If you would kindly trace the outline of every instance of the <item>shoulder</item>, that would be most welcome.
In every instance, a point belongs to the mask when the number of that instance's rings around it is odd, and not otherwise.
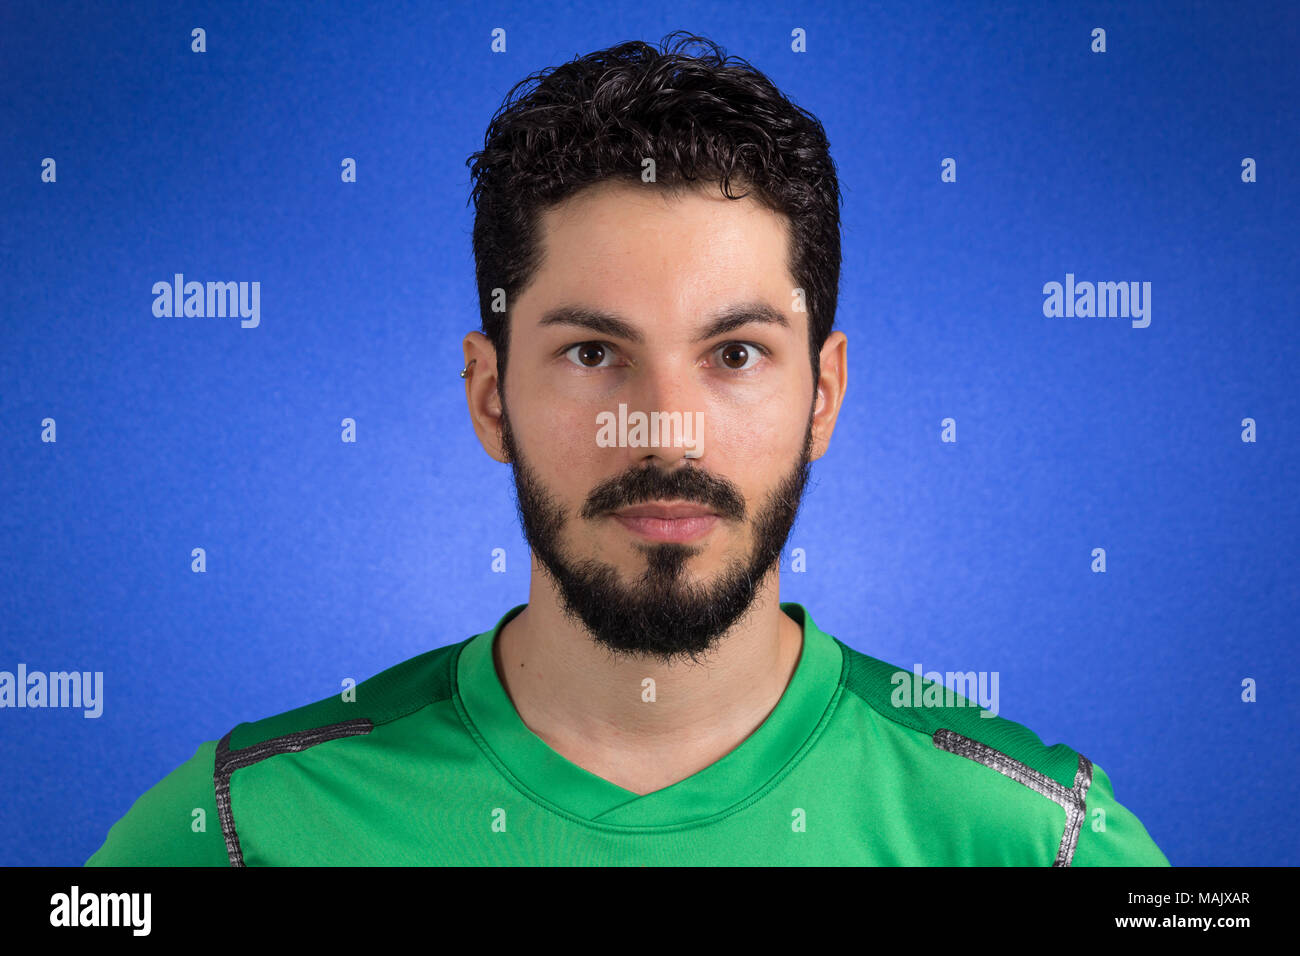
[[[974,700],[981,676],[973,672],[951,675],[958,690],[870,656],[840,642],[845,659],[844,688],[867,704],[877,715],[927,738],[935,750],[965,757],[995,769],[994,762],[1008,769],[1017,764],[1064,787],[1073,786],[1086,758],[1062,743],[1048,748],[1030,728],[997,715]]]
[[[1169,865],[1138,819],[1115,800],[1109,777],[1087,757],[1062,742],[1048,747],[1031,728],[997,715],[974,700],[983,680],[986,689],[991,677],[970,672],[944,675],[949,686],[857,651],[837,639],[845,659],[843,688],[913,743],[925,765],[937,775],[951,775],[960,760],[982,768],[972,778],[995,794],[1012,793],[1057,804],[1065,815],[1052,865]],[[1008,790],[1004,780],[1011,780],[1019,787]]]
[[[103,844],[86,862],[86,866],[225,866],[228,862],[225,844],[219,824],[213,782],[216,741],[205,741],[193,755],[136,800],[128,812],[111,827]]]
[[[239,865],[239,848],[233,825],[229,783],[234,772],[279,754],[297,753],[327,741],[367,735],[377,726],[391,723],[428,705],[451,698],[454,686],[452,670],[458,651],[469,639],[424,653],[400,663],[339,694],[268,718],[238,724],[220,739],[203,742],[192,757],[142,795],[111,829],[102,847],[87,861],[86,866],[177,865]]]
[[[290,751],[335,738],[365,734],[377,726],[400,719],[429,704],[450,699],[454,686],[453,666],[460,650],[467,640],[431,650],[393,666],[351,688],[304,706],[256,721],[237,724],[218,744],[217,763],[219,773],[223,762],[238,764],[258,750],[269,747]]]

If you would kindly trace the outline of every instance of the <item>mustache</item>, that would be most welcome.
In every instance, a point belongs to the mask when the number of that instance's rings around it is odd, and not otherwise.
[[[666,472],[656,467],[649,466],[635,469],[600,483],[592,492],[581,511],[581,518],[592,518],[626,507],[658,500],[681,500],[709,506],[725,519],[740,520],[745,516],[745,505],[743,497],[731,482],[691,467]]]

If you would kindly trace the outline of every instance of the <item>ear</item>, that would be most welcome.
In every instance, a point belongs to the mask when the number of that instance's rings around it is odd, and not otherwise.
[[[811,460],[817,460],[827,451],[847,386],[847,338],[842,331],[834,331],[826,340],[820,354],[820,375],[815,385],[816,393],[816,404],[813,415]]]
[[[471,422],[482,446],[493,459],[504,463],[509,462],[502,435],[503,419],[497,368],[497,356],[495,348],[483,334],[477,331],[468,333],[463,341],[465,391]]]

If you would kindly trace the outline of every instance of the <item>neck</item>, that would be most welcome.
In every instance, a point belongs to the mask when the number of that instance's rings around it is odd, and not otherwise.
[[[528,606],[499,632],[494,648],[495,664],[505,690],[524,724],[556,752],[592,773],[640,795],[664,788],[714,763],[741,744],[772,712],[790,682],[802,649],[802,629],[778,607],[779,571],[775,567],[763,581],[748,612],[725,634],[701,664],[678,660],[666,665],[653,658],[613,655],[596,643],[587,630],[565,615],[552,581],[534,568]]]

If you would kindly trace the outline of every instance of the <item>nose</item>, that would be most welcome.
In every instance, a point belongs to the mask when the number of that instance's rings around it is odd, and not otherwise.
[[[706,425],[705,394],[696,369],[688,357],[660,355],[646,360],[625,392],[628,424],[627,462],[631,467],[655,460],[664,468],[672,469],[684,461],[702,459],[704,451],[703,430]],[[635,436],[640,444],[633,446],[635,415],[641,415],[642,434]]]

